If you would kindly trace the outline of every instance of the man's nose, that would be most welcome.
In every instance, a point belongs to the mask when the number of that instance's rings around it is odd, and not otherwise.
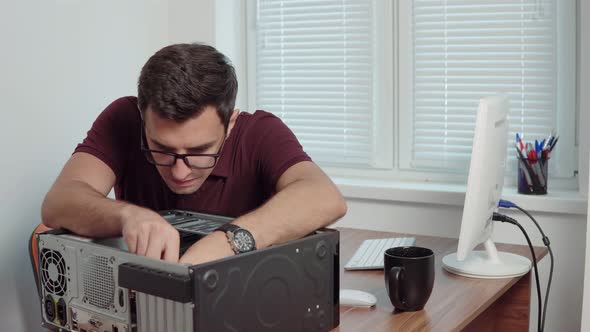
[[[186,178],[192,171],[192,169],[187,166],[184,161],[180,158],[176,159],[176,160],[174,165],[172,165],[171,172],[173,177],[178,180],[182,180]]]

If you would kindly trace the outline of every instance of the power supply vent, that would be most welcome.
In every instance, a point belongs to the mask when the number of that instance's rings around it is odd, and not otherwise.
[[[113,273],[113,267],[109,265],[109,261],[107,257],[94,255],[89,255],[85,260],[83,268],[83,286],[86,299],[90,304],[103,309],[109,309],[114,308],[114,293],[115,289]]]
[[[66,279],[66,265],[63,257],[61,253],[55,250],[47,249],[43,249],[41,252],[40,263],[43,286],[46,292],[59,296],[63,296],[67,290]]]

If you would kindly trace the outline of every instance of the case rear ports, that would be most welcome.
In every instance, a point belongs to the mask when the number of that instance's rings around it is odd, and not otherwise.
[[[44,309],[46,317],[48,321],[53,322],[54,321],[56,316],[55,303],[51,295],[47,294],[45,298],[44,303]]]
[[[62,298],[60,298],[57,303],[57,317],[58,321],[61,326],[65,326],[67,323],[67,313],[65,300]]]

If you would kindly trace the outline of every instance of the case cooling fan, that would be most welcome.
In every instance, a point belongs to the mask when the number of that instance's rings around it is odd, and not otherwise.
[[[66,279],[66,266],[65,261],[61,253],[55,250],[43,249],[41,252],[40,267],[43,287],[46,292],[59,296],[63,296],[67,290]]]

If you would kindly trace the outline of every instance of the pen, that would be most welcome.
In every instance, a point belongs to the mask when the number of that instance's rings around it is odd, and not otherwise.
[[[518,144],[517,148],[518,148],[522,151],[524,148],[522,141],[522,139],[519,134],[520,133],[516,133],[516,143]]]
[[[552,129],[548,137],[546,138],[545,143],[546,143],[544,147],[544,148],[548,148],[550,147],[552,142],[555,135],[556,134],[555,129]]]
[[[557,136],[556,138],[555,136],[555,140],[552,143],[549,150],[549,152],[550,154],[557,143],[559,139],[559,136]]]
[[[525,165],[525,169],[520,171],[522,171],[523,172],[526,184],[529,191],[534,191],[532,190],[531,185],[535,186],[531,180],[530,172],[532,172],[529,165],[528,166],[527,160],[524,156],[522,152],[519,148],[517,144],[515,144],[516,151],[520,158],[521,162]]]
[[[545,186],[545,178],[542,170],[540,165],[540,161],[539,159],[536,151],[531,151],[532,159],[532,166],[535,171],[541,185],[541,186]]]

